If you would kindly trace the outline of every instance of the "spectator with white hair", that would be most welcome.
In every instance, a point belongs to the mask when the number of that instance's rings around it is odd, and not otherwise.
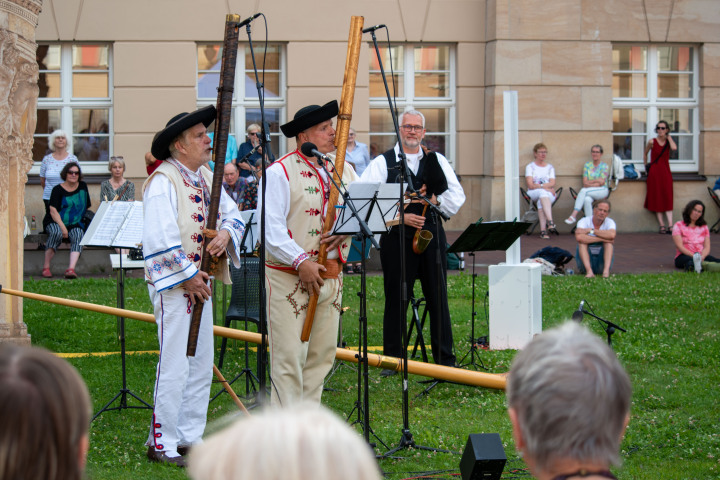
[[[288,408],[267,410],[251,417],[245,417],[211,437],[204,443],[193,448],[189,461],[189,473],[193,480],[379,480],[381,476],[372,451],[364,440],[343,421],[326,408],[313,404],[301,403]]]
[[[59,129],[52,132],[48,138],[48,146],[51,152],[42,159],[39,176],[43,193],[42,197],[45,207],[45,213],[49,215],[49,204],[51,193],[54,187],[63,182],[60,176],[60,173],[66,164],[72,162],[78,162],[77,156],[67,151],[68,142],[66,133]]]
[[[608,467],[620,464],[619,446],[629,419],[631,396],[630,379],[612,350],[599,338],[575,322],[569,322],[559,327],[549,330],[534,338],[514,359],[507,381],[507,400],[516,448],[522,455],[533,475],[540,480],[554,480],[580,478],[587,480],[616,479]]]

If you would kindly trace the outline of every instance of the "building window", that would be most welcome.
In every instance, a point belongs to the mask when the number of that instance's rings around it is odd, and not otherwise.
[[[642,164],[644,148],[648,141],[655,136],[654,128],[659,120],[666,120],[671,128],[671,135],[678,147],[677,151],[672,153],[670,159],[671,170],[675,172],[698,172],[698,145],[699,129],[697,48],[683,45],[636,45],[618,44],[613,46],[613,150],[628,163]]]
[[[111,51],[109,44],[58,44],[39,44],[37,50],[39,73],[39,95],[37,111],[37,126],[34,138],[33,159],[38,163],[50,151],[48,147],[48,135],[57,129],[64,130],[68,136],[68,151],[75,154],[81,162],[92,162],[83,165],[85,173],[106,172],[106,163],[112,150],[112,128]]]
[[[451,165],[455,165],[455,53],[450,45],[415,45],[405,44],[380,48],[383,65],[388,81],[391,96],[395,95],[398,114],[410,107],[424,114],[426,122],[426,134],[424,142],[428,149],[441,153],[447,157]],[[394,146],[396,139],[379,64],[371,46],[369,91],[370,101],[370,145],[371,157],[381,154]],[[390,81],[390,59],[391,55],[393,64],[393,79]]]
[[[263,73],[263,51],[255,47],[255,56],[259,73],[259,81],[264,84],[265,114],[271,136],[271,146],[273,154],[278,158],[286,152],[286,143],[278,127],[283,123],[286,105],[285,69],[284,48],[278,44],[270,44],[264,59],[264,77]],[[257,89],[249,46],[241,47],[238,51],[232,107],[230,135],[235,137],[239,145],[246,140],[245,132],[248,125],[255,123],[259,125],[261,120]],[[222,43],[205,43],[197,45],[197,99],[198,107],[217,103],[217,89],[219,84],[222,55]]]

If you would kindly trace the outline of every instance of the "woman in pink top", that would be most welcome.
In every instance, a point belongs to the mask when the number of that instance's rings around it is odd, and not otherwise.
[[[718,266],[709,264],[714,263],[720,263],[720,259],[710,255],[710,234],[704,216],[705,205],[699,200],[692,200],[685,207],[682,214],[683,220],[675,224],[672,231],[672,237],[676,247],[675,267],[689,271],[693,269],[699,273],[704,269],[715,270]]]

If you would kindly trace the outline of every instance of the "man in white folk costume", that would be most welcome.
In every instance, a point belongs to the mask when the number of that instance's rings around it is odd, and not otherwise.
[[[144,215],[143,247],[146,279],[157,325],[160,351],[154,393],[154,407],[149,437],[147,457],[152,461],[185,467],[184,455],[191,446],[201,440],[206,422],[213,363],[213,330],[212,307],[208,274],[199,270],[212,184],[212,173],[205,165],[211,157],[212,147],[206,128],[216,117],[216,107],[209,106],[190,113],[182,113],[172,118],[153,141],[151,150],[153,157],[164,160],[143,185]],[[235,265],[239,267],[239,250],[244,228],[236,203],[222,190],[219,208],[217,235],[208,245],[207,252],[216,257],[228,254]],[[185,356],[193,307],[198,301],[204,305],[195,357]],[[216,280],[228,281],[227,268],[221,268]]]

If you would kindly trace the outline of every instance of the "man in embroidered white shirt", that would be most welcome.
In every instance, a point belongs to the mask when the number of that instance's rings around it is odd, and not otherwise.
[[[323,106],[313,105],[300,109],[291,121],[280,127],[286,137],[296,139],[297,149],[270,165],[266,171],[266,265],[268,324],[272,378],[272,404],[286,406],[302,401],[320,402],[324,378],[332,366],[335,355],[340,310],[342,302],[342,263],[346,259],[350,244],[349,237],[321,235],[323,219],[327,208],[330,179],[314,157],[305,157],[299,150],[304,142],[312,142],[323,155],[334,151],[335,131],[331,120],[338,114],[338,103],[334,100]],[[310,290],[318,293],[318,302],[309,342],[301,342],[300,336],[305,319]],[[328,259],[324,267],[316,262],[321,244],[327,244]],[[343,183],[348,184],[357,178],[350,165],[344,164]],[[262,190],[258,197],[258,211],[262,208]],[[326,166],[331,173],[332,166]]]
[[[184,456],[189,447],[201,440],[205,426],[212,374],[213,354],[212,309],[208,274],[199,270],[212,184],[212,173],[204,166],[211,156],[211,143],[205,128],[216,118],[215,106],[210,106],[191,113],[183,113],[173,117],[153,141],[151,152],[155,158],[164,159],[143,185],[144,215],[143,246],[146,278],[157,324],[160,352],[156,376],[153,417],[148,442],[148,458],[153,461],[185,467]],[[235,265],[239,267],[239,249],[244,227],[234,201],[223,190],[220,202],[217,235],[208,245],[207,251],[215,257],[227,252]],[[193,304],[204,303],[196,354],[193,358],[185,356]],[[221,268],[216,279],[225,280],[227,268]]]
[[[437,364],[454,367],[456,360],[453,350],[453,341],[450,316],[447,300],[447,280],[446,238],[441,218],[434,215],[419,203],[412,203],[406,207],[404,216],[405,222],[405,273],[409,299],[416,279],[420,280],[430,318],[431,341],[433,358]],[[404,182],[412,181],[417,191],[430,197],[430,201],[448,216],[455,215],[465,200],[465,194],[455,174],[446,158],[438,152],[427,152],[420,147],[425,134],[425,117],[417,110],[408,110],[399,117],[400,136],[412,176]],[[382,234],[380,255],[383,272],[385,305],[383,325],[383,354],[401,358],[403,351],[402,339],[403,317],[407,311],[407,304],[401,306],[400,229],[395,225],[388,234]],[[399,183],[399,147],[396,143],[394,148],[375,158],[366,169],[361,178],[363,182]],[[412,242],[415,231],[420,228],[430,231],[434,235],[425,251],[419,254],[413,251]],[[380,373],[384,376],[394,375],[397,371],[386,369]],[[431,195],[431,186],[440,193]],[[438,251],[440,255],[440,265],[438,265]],[[433,183],[443,184],[435,187]]]

